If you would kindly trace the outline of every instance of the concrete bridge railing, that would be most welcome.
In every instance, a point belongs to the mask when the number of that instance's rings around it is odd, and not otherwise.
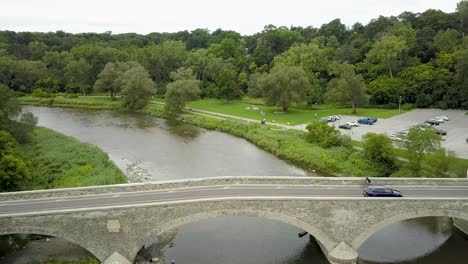
[[[276,177],[267,176],[263,177],[257,176],[226,176],[224,177],[202,178],[165,181],[135,183],[71,188],[42,190],[0,193],[0,201],[47,198],[54,197],[63,197],[87,195],[95,195],[109,193],[132,192],[193,187],[220,185],[246,184],[297,185],[337,185],[360,186],[364,184],[365,179],[361,177]],[[372,183],[377,185],[396,186],[468,186],[468,179],[464,178],[372,178]]]

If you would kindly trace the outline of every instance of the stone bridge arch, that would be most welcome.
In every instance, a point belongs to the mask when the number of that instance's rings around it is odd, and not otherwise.
[[[292,216],[276,212],[263,211],[259,210],[245,210],[228,209],[224,210],[209,211],[183,216],[163,224],[154,223],[158,225],[135,242],[134,242],[132,251],[133,257],[130,261],[133,261],[139,251],[144,247],[155,243],[160,235],[164,234],[184,225],[204,220],[226,217],[244,216],[262,218],[270,220],[273,220],[289,224],[302,229],[307,232],[315,238],[325,252],[325,254],[329,252],[338,244],[330,238],[324,231],[317,227],[309,224],[302,220]]]
[[[89,252],[95,257],[101,261],[104,261],[107,257],[107,253],[100,250],[94,241],[87,239],[80,234],[76,234],[68,233],[62,230],[52,228],[48,228],[28,226],[18,226],[14,227],[0,227],[0,235],[26,234],[30,234],[50,236],[63,239],[78,245]]]
[[[371,226],[359,235],[353,240],[351,244],[353,248],[357,250],[368,238],[386,226],[397,223],[401,221],[419,218],[428,217],[446,217],[455,218],[463,220],[468,221],[468,214],[460,211],[452,210],[422,210],[420,211],[415,211],[407,212],[403,211],[391,217],[387,217]]]

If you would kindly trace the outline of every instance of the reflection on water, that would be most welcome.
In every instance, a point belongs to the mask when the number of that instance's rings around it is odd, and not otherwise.
[[[165,124],[170,132],[174,135],[178,136],[179,137],[186,142],[196,139],[200,134],[200,129],[196,127],[178,120],[172,120],[165,120]]]
[[[139,263],[144,263],[144,259],[149,259],[156,257],[165,260],[167,264],[173,258],[179,263],[204,264],[230,263],[261,264],[324,264],[328,263],[317,243],[309,240],[307,236],[300,238],[296,235],[303,230],[290,225],[275,221],[258,218],[244,217],[227,217],[210,220],[206,220],[184,226],[160,239],[161,243],[156,243],[139,253]],[[386,263],[405,264],[439,264],[445,262],[449,264],[466,264],[468,243],[459,233],[453,232],[450,219],[444,218],[420,218],[401,222],[388,226],[369,238],[362,246],[359,251],[360,259],[358,264],[382,264]],[[442,260],[451,260],[447,262]]]
[[[268,176],[306,176],[306,172],[283,161],[243,139],[219,132],[206,130],[187,124],[175,121],[170,121],[136,113],[131,114],[108,111],[96,111],[39,107],[24,107],[25,111],[30,111],[39,117],[39,125],[54,129],[83,141],[96,145],[108,153],[110,157],[122,171],[131,173],[130,178],[136,180],[167,180],[222,176],[241,176],[245,175]]]
[[[430,255],[447,241],[451,237],[452,231],[452,219],[440,217],[441,218],[420,218],[402,222],[398,224],[387,226],[373,235],[366,241],[363,244],[359,250],[359,255],[362,260],[371,260],[374,262],[364,261],[361,263],[397,263],[402,261],[421,258]],[[406,235],[399,235],[402,234],[411,234],[411,238]],[[377,247],[385,250],[375,250]]]

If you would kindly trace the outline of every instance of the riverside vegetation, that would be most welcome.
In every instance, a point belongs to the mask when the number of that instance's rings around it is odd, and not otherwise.
[[[381,167],[381,163],[374,161],[380,159],[374,154],[371,158],[367,158],[365,152],[351,146],[362,148],[363,142],[351,142],[351,140],[344,140],[349,143],[335,145],[329,148],[320,147],[318,143],[312,143],[307,140],[306,133],[300,131],[280,129],[273,126],[265,126],[260,124],[243,122],[236,120],[215,118],[190,112],[185,112],[178,116],[178,120],[201,127],[228,133],[245,139],[285,160],[289,161],[308,170],[317,170],[327,175],[348,176],[382,176],[387,175],[407,177],[412,176],[439,177],[463,177],[468,167],[468,160],[444,156],[446,161],[443,165],[434,163],[434,155],[425,155],[421,162],[421,170],[415,175],[405,161],[401,160],[393,161],[398,164],[388,164],[393,168],[390,173],[386,169]],[[88,108],[92,109],[115,110],[122,109],[119,100],[111,100],[110,98],[96,97],[64,98],[60,97],[48,98],[20,97],[19,101],[24,104],[78,108]],[[162,105],[150,104],[140,111],[148,114],[164,118],[169,117]],[[391,149],[391,153],[382,153],[381,155],[391,155],[405,159],[412,158],[404,149],[395,149],[387,144],[384,149]],[[434,164],[444,168],[440,169],[434,168]],[[379,149],[383,145],[376,144]]]

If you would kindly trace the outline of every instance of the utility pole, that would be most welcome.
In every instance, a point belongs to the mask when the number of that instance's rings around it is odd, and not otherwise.
[[[399,113],[401,113],[401,108],[402,96],[399,96]]]

